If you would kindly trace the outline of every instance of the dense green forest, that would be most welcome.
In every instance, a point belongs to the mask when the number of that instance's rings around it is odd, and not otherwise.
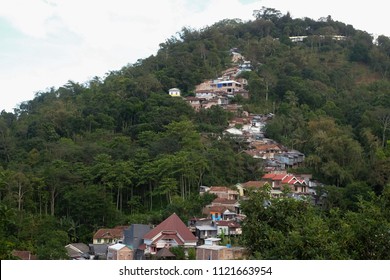
[[[261,201],[267,194],[253,194],[253,204],[243,206],[248,217],[243,229],[251,233],[259,231],[259,235],[243,234],[243,242],[257,258],[343,258],[366,259],[390,258],[390,142],[390,38],[382,35],[374,39],[370,34],[328,17],[317,20],[307,18],[297,19],[270,8],[262,8],[253,20],[245,22],[227,19],[200,30],[185,28],[161,44],[156,54],[84,83],[70,81],[59,88],[37,93],[34,99],[23,103],[12,113],[2,111],[0,117],[0,259],[9,259],[13,249],[33,251],[41,260],[66,258],[64,246],[70,242],[91,242],[93,232],[98,228],[133,223],[158,223],[174,211],[184,218],[202,214],[201,210],[212,198],[198,195],[199,185],[233,185],[240,182],[260,179],[263,173],[261,161],[241,152],[242,147],[232,139],[220,137],[232,114],[217,106],[196,112],[182,98],[172,98],[167,93],[170,88],[177,87],[186,95],[193,95],[195,86],[205,80],[215,78],[232,64],[229,49],[236,48],[254,65],[252,71],[241,74],[248,80],[249,100],[236,99],[247,112],[260,114],[272,112],[276,115],[266,128],[267,136],[306,154],[305,166],[298,171],[310,173],[327,186],[318,191],[318,196],[326,194],[322,207],[315,207],[304,202],[285,199],[265,209]],[[291,36],[308,36],[301,42],[292,42]],[[333,35],[346,36],[341,40],[334,40]]]

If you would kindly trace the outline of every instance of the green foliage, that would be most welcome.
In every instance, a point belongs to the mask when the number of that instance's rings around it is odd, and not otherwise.
[[[382,208],[383,202],[388,200],[387,194],[378,198],[372,195],[370,199],[365,200],[359,199],[356,211],[347,211],[343,214],[334,207],[327,216],[306,202],[296,200],[292,198],[269,199],[267,194],[259,192],[251,195],[250,200],[242,202],[242,209],[247,215],[243,225],[243,232],[242,241],[249,249],[252,255],[259,259],[382,259],[386,259],[390,257],[386,248],[390,247],[389,236],[390,222],[387,208]]]
[[[175,259],[178,260],[185,260],[186,258],[184,248],[181,246],[177,246],[175,247],[171,247],[169,250],[175,255]]]
[[[188,260],[196,260],[196,249],[194,248],[188,248]]]

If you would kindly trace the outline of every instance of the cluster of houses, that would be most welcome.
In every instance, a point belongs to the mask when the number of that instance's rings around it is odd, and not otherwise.
[[[221,221],[219,225],[215,227],[215,232],[208,236],[195,231],[191,231],[191,226],[187,226],[178,216],[174,213],[159,224],[154,227],[150,225],[138,224],[134,224],[124,227],[120,226],[112,228],[99,229],[94,235],[92,244],[75,243],[65,246],[70,258],[80,260],[90,259],[109,260],[133,260],[156,259],[175,259],[175,255],[169,249],[173,247],[181,246],[188,256],[188,248],[194,248],[196,253],[196,259],[203,260],[238,259],[242,259],[246,257],[246,250],[241,247],[235,247],[228,245],[220,245],[221,238],[217,237],[217,231],[224,232],[228,229],[230,225]]]
[[[251,71],[251,65],[250,61],[245,61],[243,57],[234,50],[231,50],[232,57],[232,61],[235,65],[235,66],[224,71],[221,76],[215,79],[208,80],[196,86],[195,92],[195,96],[191,96],[185,97],[186,102],[197,111],[201,109],[208,109],[214,106],[219,106],[230,111],[236,112],[241,106],[234,104],[230,104],[230,100],[236,96],[240,96],[245,99],[249,99],[249,92],[244,88],[248,83],[246,79],[238,77],[244,71]],[[177,88],[171,88],[169,91],[169,95],[173,97],[181,97],[181,91]]]
[[[254,158],[263,159],[264,161],[264,171],[268,172],[279,171],[284,171],[290,168],[295,168],[303,165],[304,159],[305,157],[303,153],[293,149],[289,149],[273,140],[265,137],[265,127],[267,122],[275,116],[271,113],[264,115],[254,115],[243,112],[242,116],[233,118],[229,123],[229,127],[225,130],[225,134],[245,144],[247,148],[243,151]]]
[[[190,247],[195,250],[197,260],[215,260],[246,259],[248,256],[245,248],[232,245],[232,240],[242,234],[242,223],[245,219],[245,213],[241,212],[240,202],[247,199],[247,191],[256,191],[268,186],[273,197],[278,197],[287,189],[292,197],[299,199],[303,197],[312,197],[314,186],[310,175],[304,175],[290,174],[284,171],[277,171],[265,174],[259,181],[251,181],[239,183],[232,187],[222,186],[200,186],[200,195],[207,193],[215,195],[215,199],[208,205],[203,208],[203,217],[193,217],[186,224],[174,213],[158,225],[133,224],[129,226],[118,226],[114,228],[105,228],[97,230],[93,237],[93,243],[88,245],[79,243],[69,244],[65,247],[71,259],[133,260],[156,259],[174,259],[175,255],[169,248],[181,246],[187,254]]]

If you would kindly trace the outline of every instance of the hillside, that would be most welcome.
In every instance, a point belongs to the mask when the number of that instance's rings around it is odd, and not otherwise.
[[[97,77],[83,84],[71,80],[60,88],[38,93],[34,99],[24,103],[13,113],[2,112],[0,116],[0,257],[9,259],[12,249],[30,250],[43,259],[64,259],[64,245],[68,242],[88,242],[96,228],[132,223],[158,223],[175,211],[184,218],[202,214],[201,210],[212,198],[198,195],[200,186],[232,186],[237,183],[260,179],[264,173],[262,160],[241,152],[246,148],[232,138],[221,136],[230,119],[243,113],[256,114],[274,113],[275,117],[266,126],[266,136],[305,154],[305,164],[296,172],[309,173],[329,187],[323,211],[327,214],[334,209],[344,212],[358,213],[360,200],[373,203],[388,195],[390,167],[390,145],[389,141],[390,115],[390,38],[380,35],[376,41],[367,33],[330,18],[318,21],[307,18],[296,19],[267,8],[260,10],[254,21],[224,20],[201,30],[183,28],[179,34],[161,43],[157,54],[112,72],[103,78]],[[207,80],[218,78],[226,69],[233,67],[232,50],[243,55],[251,64],[251,71],[243,71],[238,77],[247,80],[248,99],[236,96],[228,102],[243,106],[233,113],[218,106],[196,111],[184,99],[168,96],[169,88],[179,88],[184,97],[195,96],[196,86]],[[390,223],[387,205],[380,216],[384,223]]]

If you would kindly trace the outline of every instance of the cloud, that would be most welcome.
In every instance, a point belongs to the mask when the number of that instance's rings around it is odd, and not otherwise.
[[[47,34],[49,22],[48,22],[53,13],[53,6],[44,2],[40,0],[31,0],[27,1],[19,0],[13,0],[11,1],[3,1],[2,6],[4,6],[0,8],[0,17],[6,18],[16,28],[22,32],[32,37],[40,38],[44,38]]]

